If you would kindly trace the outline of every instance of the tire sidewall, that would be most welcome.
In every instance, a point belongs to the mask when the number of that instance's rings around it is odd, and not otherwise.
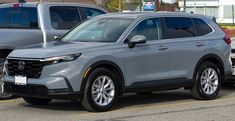
[[[87,97],[87,100],[90,105],[94,110],[101,111],[106,111],[110,109],[116,102],[118,97],[118,85],[117,78],[112,72],[107,69],[103,68],[99,68],[99,69],[94,70],[90,75],[87,80],[86,88],[85,89],[84,93]],[[109,105],[105,106],[100,106],[97,104],[96,103],[93,99],[91,89],[94,82],[98,77],[103,76],[105,76],[103,75],[107,76],[112,79],[115,89],[115,94],[112,101],[111,101]]]
[[[198,70],[196,77],[196,86],[197,90],[199,93],[199,95],[205,99],[214,99],[218,94],[220,90],[221,86],[221,81],[222,83],[221,78],[222,80],[221,75],[219,68],[214,64],[209,62],[206,62],[202,64]],[[210,95],[206,94],[203,90],[201,85],[201,81],[200,79],[202,74],[205,69],[207,69],[208,68],[213,68],[216,72],[218,76],[218,82],[219,80],[218,85],[218,87],[214,93]]]

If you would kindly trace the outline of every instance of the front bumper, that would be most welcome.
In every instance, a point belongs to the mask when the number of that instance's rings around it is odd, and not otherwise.
[[[34,79],[28,78],[27,80],[27,84],[25,85],[16,85],[15,82],[15,78],[10,76],[5,75],[4,78],[4,91],[7,93],[12,94],[17,96],[32,97],[41,98],[60,99],[79,99],[80,97],[80,92],[75,92],[71,86],[67,78],[61,76],[55,77],[49,77],[41,79]]]
[[[4,91],[7,93],[12,94],[17,96],[30,97],[41,98],[58,99],[64,99],[75,100],[80,99],[81,95],[81,93],[77,92],[73,92],[73,91],[67,88],[63,89],[49,89],[44,85],[36,85],[30,84],[23,86],[25,85],[16,85],[13,83],[5,82],[4,87]]]

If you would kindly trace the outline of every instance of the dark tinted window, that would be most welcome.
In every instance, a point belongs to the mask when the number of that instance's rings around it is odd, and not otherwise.
[[[169,39],[174,38],[178,38],[191,37],[195,36],[195,33],[193,27],[193,23],[190,18],[176,17],[166,17],[165,20],[166,28],[166,32],[164,38]]]
[[[6,8],[0,9],[0,27],[9,28],[25,28],[29,29],[38,28],[38,23],[37,10],[36,8],[24,7],[16,7],[12,8]]]
[[[92,8],[88,8],[82,7],[81,9],[83,12],[85,16],[85,17],[89,19],[91,17],[103,14],[105,14],[105,12],[97,9]]]
[[[8,27],[9,25],[9,8],[4,8],[0,9],[0,27]]]
[[[200,19],[193,18],[194,24],[195,24],[195,28],[197,35],[198,36],[202,36],[207,34],[213,31],[212,30],[211,28],[207,23]]]
[[[146,37],[148,41],[149,40],[158,40],[160,35],[160,33],[159,20],[157,19],[149,19],[145,20],[139,23],[129,35],[127,38],[129,40],[136,35],[142,35]]]
[[[50,12],[52,27],[56,29],[62,29],[66,30],[70,29],[76,25],[81,22],[80,17],[78,10],[78,8],[77,7],[65,6],[56,6],[54,7],[50,7]]]

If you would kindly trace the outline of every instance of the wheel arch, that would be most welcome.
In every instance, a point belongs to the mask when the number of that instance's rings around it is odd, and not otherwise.
[[[83,77],[80,90],[81,90],[81,93],[85,92],[84,91],[87,79],[92,71],[98,68],[102,68],[100,67],[106,68],[113,72],[114,72],[115,75],[118,75],[118,80],[121,80],[117,83],[119,83],[119,93],[118,93],[120,97],[124,92],[124,89],[125,85],[123,72],[119,66],[117,66],[119,65],[111,61],[107,60],[100,60],[102,61],[98,61],[92,64],[91,64],[87,70],[87,71],[89,70],[89,72],[88,72],[86,77]],[[90,70],[88,69],[90,68]]]
[[[224,80],[225,76],[224,68],[224,64],[221,58],[218,56],[214,54],[208,54],[204,56],[199,60],[199,61],[196,66],[194,70],[194,79],[196,76],[197,70],[198,70],[200,66],[203,62],[208,61],[213,63],[218,66],[219,70],[220,68],[222,80]]]

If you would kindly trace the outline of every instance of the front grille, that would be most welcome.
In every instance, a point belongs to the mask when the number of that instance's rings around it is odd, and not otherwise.
[[[7,66],[6,64],[7,71],[9,76],[15,76],[19,75],[21,76],[25,76],[29,78],[39,78],[41,76],[42,70],[44,66],[44,63],[38,60],[22,60],[12,59],[8,59],[7,62]],[[25,63],[22,65],[24,65],[23,69],[21,68],[19,68],[19,63]]]

